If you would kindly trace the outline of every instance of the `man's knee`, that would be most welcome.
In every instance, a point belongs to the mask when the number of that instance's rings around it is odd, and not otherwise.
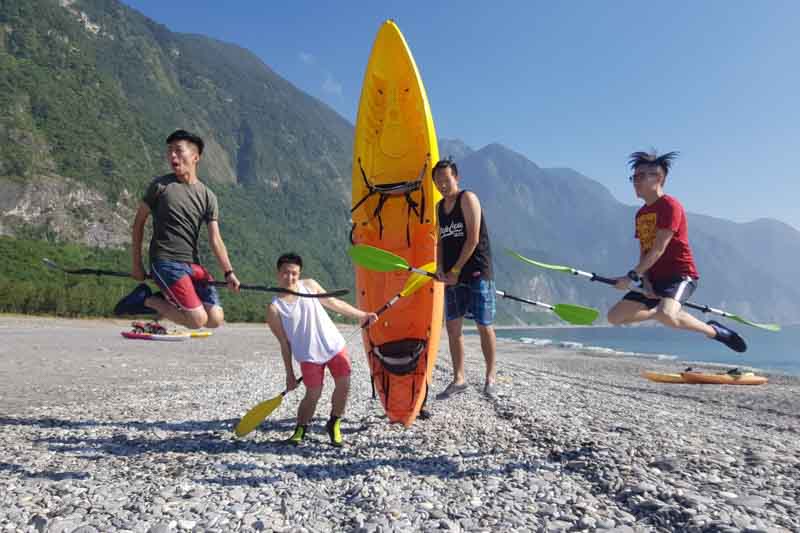
[[[461,336],[463,333],[462,320],[460,319],[446,321],[445,325],[449,337],[454,338]]]
[[[679,310],[676,312],[672,310],[668,309],[658,309],[653,317],[662,324],[671,327],[678,327],[679,323],[678,314]]]
[[[345,376],[343,377],[339,377],[334,379],[334,383],[335,391],[340,391],[349,390],[350,386],[350,376]]]
[[[670,327],[678,327],[680,322],[679,316],[681,311],[681,303],[671,298],[663,298],[656,310],[654,317],[658,322]]]
[[[305,399],[311,401],[315,402],[319,400],[321,396],[323,387],[321,385],[317,387],[306,387]]]
[[[210,328],[218,328],[224,324],[224,313],[221,307],[215,306],[208,310],[207,315],[207,319],[205,327]]]
[[[186,320],[186,326],[191,329],[198,329],[204,327],[208,322],[208,314],[203,310],[199,310],[197,311],[193,311],[185,314]]]
[[[490,335],[494,334],[494,329],[492,324],[487,324],[487,325],[476,323],[476,327],[479,332],[479,334],[483,336],[486,335]]]

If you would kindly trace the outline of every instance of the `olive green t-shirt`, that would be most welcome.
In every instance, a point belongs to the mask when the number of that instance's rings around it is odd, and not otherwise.
[[[153,179],[142,200],[150,207],[153,218],[153,233],[149,250],[150,263],[156,260],[171,260],[190,263],[199,263],[198,244],[198,236],[203,223],[207,224],[218,219],[218,205],[216,195],[200,181],[190,184],[182,183],[173,173]]]

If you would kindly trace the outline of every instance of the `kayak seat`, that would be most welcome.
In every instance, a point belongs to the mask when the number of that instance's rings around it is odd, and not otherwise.
[[[422,339],[417,339],[409,338],[373,346],[372,353],[381,363],[385,370],[392,374],[399,375],[404,375],[412,373],[416,370],[420,356],[424,353],[427,347],[427,341]]]

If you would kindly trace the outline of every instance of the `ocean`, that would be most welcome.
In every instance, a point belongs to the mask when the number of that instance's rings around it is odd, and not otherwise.
[[[748,350],[741,354],[732,351],[720,343],[708,339],[699,334],[660,327],[610,327],[497,329],[497,338],[535,345],[552,345],[624,356],[650,358],[675,361],[676,370],[682,370],[688,361],[720,364],[732,367],[744,366],[796,375],[800,375],[800,325],[785,327],[778,333],[765,331],[732,322],[728,324],[746,339]],[[464,333],[477,335],[477,331],[469,330]]]

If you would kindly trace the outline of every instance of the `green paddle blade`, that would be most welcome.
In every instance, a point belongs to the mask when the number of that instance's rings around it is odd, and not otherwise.
[[[613,285],[614,279],[605,278],[589,273],[580,271],[569,266],[555,265],[539,262],[521,255],[511,250],[505,250],[508,254],[522,261],[540,268],[567,273],[584,275],[588,277],[590,276],[593,281],[599,281]],[[747,325],[769,331],[776,332],[780,331],[780,326],[776,324],[763,324],[750,321],[737,315],[719,311],[720,310],[711,311],[705,306],[685,302],[684,305],[706,312],[712,312]],[[574,322],[567,317],[573,317],[571,309],[563,316],[556,311],[556,314],[565,320],[572,323],[577,324],[581,322]],[[576,316],[579,320],[589,316],[578,313]]]
[[[260,403],[251,409],[244,415],[235,428],[235,434],[239,437],[243,437],[255,429],[277,408],[281,405],[283,398],[283,394]]]
[[[779,332],[781,329],[780,325],[768,323],[766,324],[753,322],[743,318],[737,315],[731,314],[726,317],[733,320],[734,320],[743,324],[751,326],[769,331],[775,332]]]
[[[400,270],[406,270],[410,267],[405,259],[390,252],[368,245],[358,244],[351,247],[348,252],[354,263],[366,269],[381,272],[390,272]]]
[[[562,272],[568,273],[572,274],[575,270],[574,268],[567,266],[555,265],[539,262],[521,255],[511,250],[505,250],[508,254],[522,261],[541,268]]]
[[[400,294],[403,297],[409,296],[433,279],[431,277],[416,273],[412,273],[405,285]],[[419,269],[434,273],[436,270],[436,262],[432,262],[419,267]]]
[[[568,304],[555,304],[553,307],[553,312],[561,319],[569,323],[577,325],[590,325],[599,317],[599,311],[595,309],[578,305]]]

